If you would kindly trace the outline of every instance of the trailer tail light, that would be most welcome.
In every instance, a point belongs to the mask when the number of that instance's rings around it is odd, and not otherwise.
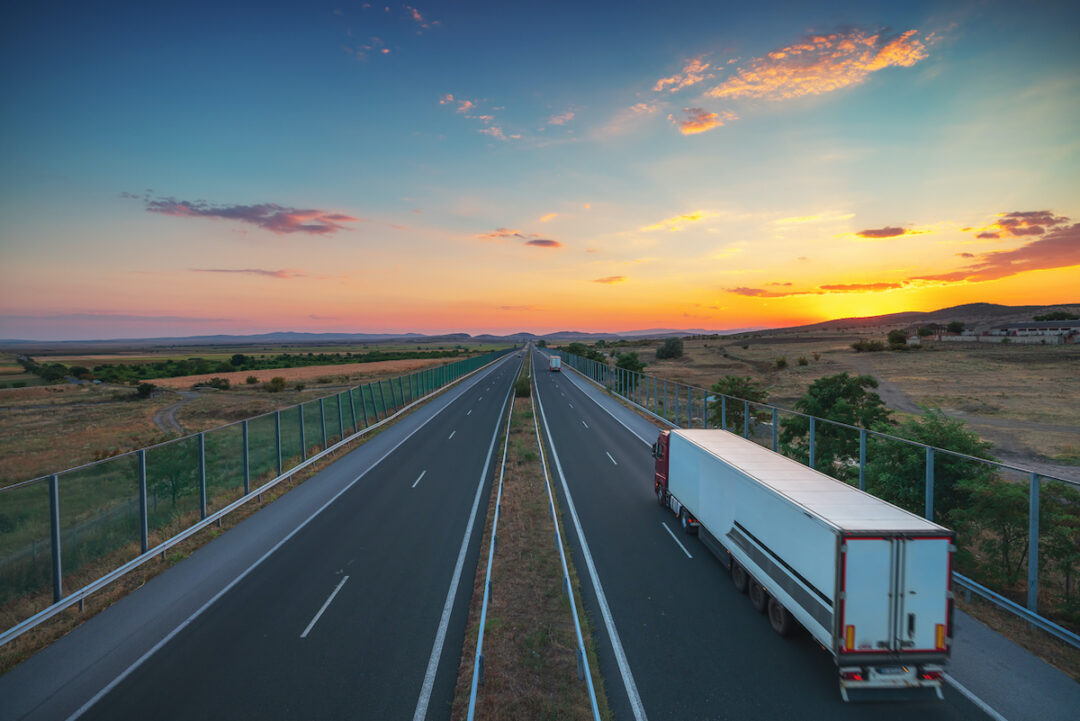
[[[945,624],[936,624],[935,629],[935,646],[936,650],[945,650]]]
[[[855,638],[855,625],[847,625],[845,628],[845,650],[850,651],[854,650]]]
[[[943,676],[943,672],[939,671],[923,671],[920,675],[920,679],[928,681],[940,681]]]
[[[861,671],[841,671],[840,674],[841,679],[845,681],[864,681],[864,676]]]

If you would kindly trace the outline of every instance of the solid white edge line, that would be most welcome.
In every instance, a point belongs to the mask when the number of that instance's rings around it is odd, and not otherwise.
[[[412,485],[411,488],[415,488],[426,473],[426,469],[421,472],[421,473],[416,480]]]
[[[689,551],[685,547],[678,539],[673,531],[667,526],[666,522],[661,522],[661,524],[675,542],[685,554],[689,558],[693,558]]]
[[[495,426],[482,473],[479,480],[469,519],[460,549],[450,587],[448,592],[418,701],[413,717],[413,721],[424,721],[427,711],[457,591],[482,492],[498,433],[501,427],[502,414],[513,390],[512,386],[507,394]]]
[[[312,629],[331,603],[349,577],[347,574],[338,585],[334,589],[300,636],[300,638],[306,638]]]
[[[946,682],[952,686],[981,710],[996,721],[1006,721],[1008,720],[969,690],[958,682],[948,673],[944,673],[943,676]]]
[[[617,466],[618,464],[611,454],[610,453],[610,452],[605,451],[606,454],[609,459],[613,464]]]
[[[580,542],[582,552],[600,609],[612,646],[635,721],[648,721],[630,668],[609,607],[605,596],[567,483],[544,412],[542,401],[538,391],[537,402],[550,447],[551,456],[555,463],[571,517]]]
[[[424,421],[354,479],[346,485],[302,522],[255,561],[246,569],[134,662],[112,681],[68,717],[66,721],[75,721],[114,688],[223,596],[263,562],[346,492],[369,472],[375,468],[428,423],[437,417],[457,399],[453,399]],[[493,365],[489,372],[494,371]]]

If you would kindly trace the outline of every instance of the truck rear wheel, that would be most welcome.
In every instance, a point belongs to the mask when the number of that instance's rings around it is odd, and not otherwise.
[[[771,596],[768,600],[768,615],[770,624],[775,632],[781,636],[789,636],[794,629],[794,620],[788,611],[783,607],[781,603]]]
[[[746,592],[748,583],[748,575],[743,567],[733,560],[732,562],[731,575],[734,586],[739,593],[743,593]]]
[[[749,582],[748,592],[751,604],[756,611],[760,613],[764,613],[768,603],[768,596],[762,585],[755,580],[751,578]]]

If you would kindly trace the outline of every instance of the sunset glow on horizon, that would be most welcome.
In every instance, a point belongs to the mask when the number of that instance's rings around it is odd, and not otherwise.
[[[287,6],[234,3],[172,10],[143,3],[103,8],[68,3],[9,7],[0,45],[5,93],[0,160],[0,339],[99,339],[272,332],[473,333],[762,328],[982,302],[1029,305],[1080,303],[1080,7],[1073,3],[835,3],[780,7],[710,3],[388,5],[334,2]]]

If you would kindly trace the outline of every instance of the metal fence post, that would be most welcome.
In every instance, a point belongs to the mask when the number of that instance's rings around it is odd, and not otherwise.
[[[721,399],[721,427],[725,430],[727,430],[726,419],[726,404],[727,396],[722,394]]]
[[[366,402],[363,391],[363,386],[357,387],[359,399],[359,405],[363,416],[365,428],[370,425],[366,409]]]
[[[679,419],[679,415],[681,411],[680,392],[679,393],[680,384],[676,382],[675,385],[675,414],[674,423],[676,427],[680,427]]]
[[[865,491],[866,488],[865,483],[866,449],[866,429],[860,429],[859,446],[859,489]]]
[[[248,420],[244,419],[242,423],[243,459],[244,493],[246,496],[250,491],[250,464],[249,437]],[[306,446],[305,448],[305,458],[306,456]]]
[[[323,398],[319,398],[319,405],[322,440],[322,449],[325,450],[327,446],[326,419],[325,418],[325,406]]]
[[[777,453],[778,450],[778,413],[777,408],[773,407],[772,410],[772,450]]]
[[[749,439],[749,419],[750,421],[749,402],[744,400],[744,428],[743,430],[744,438]]]
[[[139,503],[140,525],[140,538],[141,552],[146,553],[149,547],[148,530],[148,502],[147,487],[146,464],[146,450],[141,448],[138,452],[139,482]]]
[[[354,435],[358,431],[356,410],[354,397],[353,396],[353,389],[350,389],[347,393],[349,400],[350,416]]]
[[[687,386],[687,412],[688,410],[687,427],[688,429],[692,428],[692,413],[693,409],[692,392],[692,386]]]
[[[200,495],[201,519],[205,519],[207,515],[207,498],[206,475],[205,440],[205,433],[201,431],[198,436],[199,473],[200,481]]]
[[[1039,537],[1040,476],[1032,472],[1030,476],[1029,503],[1029,531],[1027,595],[1027,608],[1033,612],[1037,612],[1038,601]]]
[[[49,487],[50,505],[51,552],[53,593],[54,603],[63,599],[62,578],[62,566],[60,520],[59,475],[54,473],[50,478]]]
[[[283,473],[282,452],[282,447],[281,424],[280,411],[275,411],[275,436],[277,456],[277,475],[279,476]]]
[[[703,401],[703,428],[708,429],[708,411],[709,399],[708,390],[706,389]]]
[[[816,417],[810,415],[809,428],[809,465],[811,468],[815,468],[815,448],[816,426]]]
[[[305,428],[303,408],[303,404],[302,403],[297,406],[299,426],[299,435],[301,451],[301,457],[302,461],[307,459],[306,433]]]
[[[663,405],[664,409],[664,415],[665,419],[669,419],[670,415],[669,414],[668,387],[668,383],[666,378],[664,381],[664,401]]]
[[[344,428],[343,417],[344,415],[342,407],[342,403],[341,394],[339,394],[337,400],[338,413],[339,429],[339,441],[344,438]]]
[[[926,447],[926,468],[925,472],[926,476],[925,501],[925,519],[933,521],[934,484],[934,455],[932,447]]]
[[[386,418],[390,415],[388,406],[386,404],[382,381],[378,382],[379,395],[383,411],[384,418]]]

